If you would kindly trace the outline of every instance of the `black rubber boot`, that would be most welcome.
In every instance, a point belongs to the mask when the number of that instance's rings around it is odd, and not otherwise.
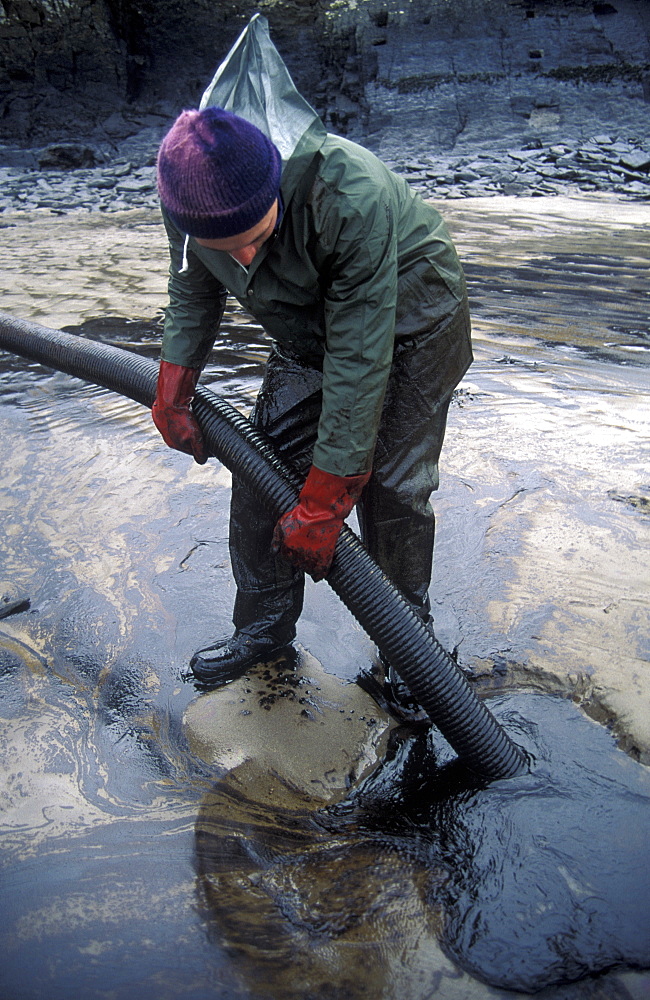
[[[280,643],[272,636],[252,636],[236,630],[232,637],[221,640],[195,653],[190,662],[190,667],[196,679],[203,687],[216,688],[224,685],[246,674],[249,669],[260,663],[268,663],[295,653],[290,641]]]
[[[384,691],[387,707],[391,714],[400,721],[409,724],[431,726],[431,721],[427,713],[413,696],[405,683],[399,676],[392,667],[389,667],[387,677],[384,686]]]

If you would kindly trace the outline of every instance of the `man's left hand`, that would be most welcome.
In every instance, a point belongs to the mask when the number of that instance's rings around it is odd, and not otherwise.
[[[331,565],[338,536],[345,519],[359,498],[371,473],[352,476],[339,476],[325,472],[312,465],[296,505],[279,519],[275,528],[272,547],[275,554],[281,553],[297,567],[307,572],[317,581],[323,579],[327,574]]]

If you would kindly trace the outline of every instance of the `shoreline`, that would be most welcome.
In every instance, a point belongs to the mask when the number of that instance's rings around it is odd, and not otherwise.
[[[495,196],[542,197],[557,195],[582,196],[603,191],[633,202],[650,202],[650,142],[634,141],[601,132],[587,140],[553,141],[545,144],[539,139],[488,153],[481,149],[456,154],[445,152],[409,155],[407,150],[398,158],[384,157],[384,162],[425,198],[446,201]],[[148,133],[124,145],[115,159],[102,161],[103,154],[82,142],[55,143],[40,150],[19,150],[0,147],[0,228],[8,212],[46,208],[55,215],[79,210],[109,212],[158,207],[155,160],[159,141],[165,130],[161,128],[154,138]],[[78,166],[92,156],[96,159],[93,166]]]

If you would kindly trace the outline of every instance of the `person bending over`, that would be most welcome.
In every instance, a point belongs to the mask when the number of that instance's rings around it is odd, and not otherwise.
[[[271,660],[293,642],[303,601],[304,572],[319,580],[328,573],[340,527],[356,503],[362,542],[423,620],[428,621],[435,524],[429,497],[438,485],[438,465],[451,395],[472,361],[469,314],[463,270],[441,215],[368,150],[327,132],[317,116],[284,163],[273,138],[235,113],[213,106],[181,113],[160,145],[157,169],[158,187],[171,257],[169,290],[153,419],[167,444],[206,462],[206,447],[190,406],[199,375],[213,345],[229,292],[264,327],[273,344],[251,420],[271,438],[281,457],[306,477],[297,504],[277,521],[234,475],[230,523],[230,552],[237,589],[233,618],[235,632],[194,653],[190,666],[199,683],[216,687],[243,675],[254,663]]]

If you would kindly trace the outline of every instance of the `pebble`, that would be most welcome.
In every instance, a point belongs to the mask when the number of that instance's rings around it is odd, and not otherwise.
[[[412,156],[388,164],[425,197],[439,200],[493,196],[503,194],[521,196],[578,193],[582,191],[608,191],[636,200],[650,200],[650,140],[634,140],[600,133],[589,140],[554,142],[546,146],[537,141],[535,146],[454,156],[449,154]],[[44,150],[21,150],[0,146],[0,214],[17,210],[48,209],[57,215],[77,210],[106,212],[158,208],[155,161],[156,145],[149,138],[139,146],[131,140],[134,158],[118,157],[107,164],[99,154],[96,166],[86,166],[91,154],[86,143],[78,143],[79,162],[84,166],[55,168],[38,165],[51,163],[53,157]],[[65,144],[65,162],[74,162],[74,144]]]

